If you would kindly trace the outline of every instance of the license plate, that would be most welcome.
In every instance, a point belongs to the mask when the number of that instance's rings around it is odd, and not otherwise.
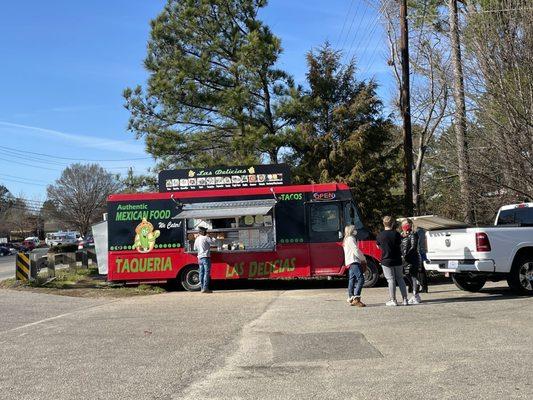
[[[448,268],[451,269],[457,269],[458,267],[458,261],[456,260],[452,260],[448,261]]]

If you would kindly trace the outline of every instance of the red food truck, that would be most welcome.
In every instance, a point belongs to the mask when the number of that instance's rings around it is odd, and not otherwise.
[[[108,281],[147,282],[176,281],[187,290],[200,290],[198,263],[193,247],[194,239],[202,225],[218,241],[212,248],[211,279],[243,279],[330,276],[345,276],[346,270],[343,260],[342,238],[345,225],[354,224],[358,231],[359,246],[367,257],[366,287],[375,285],[381,272],[379,265],[380,252],[361,221],[355,202],[348,187],[339,183],[298,185],[289,184],[289,168],[285,165],[262,165],[247,167],[162,171],[159,177],[160,193],[116,194],[108,197]]]

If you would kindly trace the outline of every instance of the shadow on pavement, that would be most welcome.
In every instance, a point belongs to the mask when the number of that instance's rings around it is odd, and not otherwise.
[[[314,289],[330,289],[347,288],[347,280],[340,278],[327,279],[325,278],[317,278],[301,279],[274,279],[270,280],[266,279],[250,280],[212,280],[210,285],[213,290],[291,290]],[[429,278],[430,288],[430,293],[432,287],[449,284],[451,283],[451,279],[445,278]],[[386,282],[384,279],[380,279],[375,287],[386,287]],[[371,290],[374,288],[366,288],[363,290]]]
[[[489,288],[481,290],[477,295],[463,296],[450,298],[430,299],[423,299],[422,305],[423,304],[456,303],[459,302],[476,302],[491,301],[504,300],[517,299],[527,297],[513,293],[509,288],[501,287],[497,288]],[[442,291],[440,292],[433,292],[436,293],[442,293],[447,291]]]

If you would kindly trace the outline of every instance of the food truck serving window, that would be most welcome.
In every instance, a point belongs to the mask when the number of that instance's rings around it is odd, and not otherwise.
[[[275,204],[275,200],[257,200],[255,201],[217,202],[209,203],[198,203],[185,205],[176,218],[185,219],[184,227],[186,231],[186,250],[193,251],[194,240],[200,226],[206,227],[213,237],[217,238],[216,251],[256,251],[273,249],[275,244],[273,208]]]
[[[176,218],[184,219],[195,218],[227,218],[251,215],[266,215],[272,209],[275,204],[275,200],[260,200],[256,201],[246,201],[224,202],[198,203],[189,204],[184,206],[181,213]]]

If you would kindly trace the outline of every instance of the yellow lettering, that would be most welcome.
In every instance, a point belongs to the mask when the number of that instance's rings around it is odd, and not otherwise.
[[[121,263],[122,265],[123,260],[119,258],[117,258],[116,261],[116,272],[119,273],[120,273]]]
[[[160,271],[161,260],[160,258],[156,258],[154,259],[154,263],[153,270],[156,271]]]
[[[147,259],[146,271],[148,272],[152,272],[153,271],[153,267],[154,259],[152,258],[148,258],[150,259]]]
[[[146,270],[146,265],[149,259],[142,259],[140,260],[139,261],[139,272],[145,272]]]
[[[130,272],[129,260],[125,259],[122,267],[122,273],[126,272]]]
[[[253,261],[249,263],[249,277],[253,277],[257,275],[258,271],[257,270],[257,262]]]
[[[240,262],[242,263],[236,264],[237,271],[237,275],[239,276],[242,276],[244,272],[244,262]]]
[[[135,258],[131,260],[130,265],[131,272],[134,273],[138,272],[138,266],[139,260]]]
[[[264,262],[259,262],[258,265],[257,275],[260,276],[264,276],[265,274],[265,266]]]
[[[290,266],[288,270],[289,271],[294,271],[296,267],[296,258],[291,258],[290,261]]]
[[[265,275],[268,275],[272,273],[272,263],[270,262],[265,262]]]
[[[278,265],[280,261],[281,260],[275,260],[273,263],[273,273],[277,274],[277,273],[281,272],[279,270],[279,265]]]
[[[231,278],[232,274],[231,271],[232,267],[228,264],[226,264],[226,268],[225,277],[227,278]]]
[[[171,259],[170,257],[167,257],[165,261],[165,263],[162,270],[164,271],[167,270],[172,270],[172,266]]]

